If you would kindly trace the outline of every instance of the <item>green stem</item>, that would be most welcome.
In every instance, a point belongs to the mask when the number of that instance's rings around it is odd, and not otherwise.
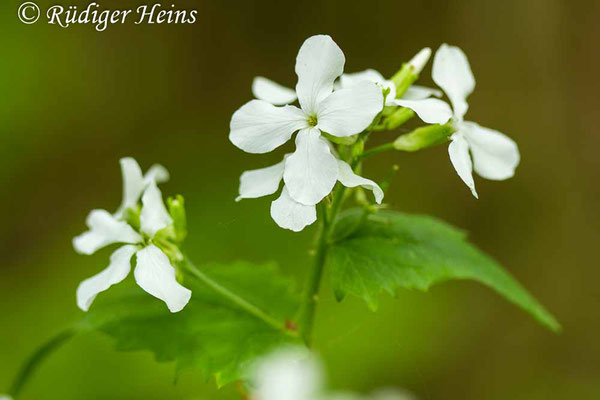
[[[61,332],[37,349],[27,360],[14,380],[9,390],[9,394],[16,399],[20,394],[24,386],[36,370],[40,363],[50,356],[51,354],[67,341],[76,333],[71,328]]]
[[[390,142],[380,146],[374,147],[362,153],[358,158],[358,160],[362,160],[363,159],[371,156],[378,153],[390,150],[394,150],[395,149],[394,144],[394,142]]]
[[[290,336],[296,337],[299,335],[295,331],[287,328],[287,324],[269,315],[264,311],[226,288],[213,280],[193,265],[193,263],[186,257],[182,263],[183,267],[196,278],[216,292],[228,299],[245,311],[261,320],[270,326],[285,333]]]
[[[322,215],[322,219],[317,236],[317,242],[313,262],[305,288],[298,319],[298,323],[302,337],[306,344],[310,346],[312,339],[312,332],[314,321],[315,311],[318,301],[318,294],[322,277],[328,249],[328,240],[332,230],[336,216],[340,209],[344,199],[345,187],[340,184],[336,190],[330,211],[327,213],[325,206],[321,205]]]

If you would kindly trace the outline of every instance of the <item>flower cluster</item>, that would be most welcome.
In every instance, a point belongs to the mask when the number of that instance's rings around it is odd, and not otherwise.
[[[271,205],[271,216],[279,226],[298,232],[316,220],[316,205],[331,192],[337,181],[348,187],[362,186],[373,191],[376,202],[380,204],[383,198],[383,190],[374,182],[355,174],[351,165],[340,157],[333,144],[348,139],[350,144],[361,132],[367,132],[380,117],[384,117],[385,109],[406,108],[414,111],[427,124],[448,124],[452,130],[449,149],[450,159],[459,176],[477,198],[472,173],[473,169],[482,177],[495,180],[507,179],[512,176],[519,161],[518,148],[512,140],[501,133],[462,119],[468,108],[466,99],[473,90],[475,81],[466,57],[458,47],[442,45],[435,55],[432,74],[434,82],[446,93],[452,106],[440,99],[442,91],[415,85],[400,89],[394,80],[387,80],[378,72],[372,69],[357,73],[343,74],[345,56],[330,36],[319,35],[308,38],[302,45],[297,56],[295,71],[299,79],[294,91],[263,77],[256,77],[251,87],[256,99],[245,104],[232,115],[229,138],[234,145],[249,153],[267,153],[284,144],[297,132],[294,152],[285,156],[281,162],[270,167],[243,172],[240,180],[239,195],[236,200],[261,197],[277,192],[283,179],[284,185],[280,195]],[[416,78],[428,61],[432,51],[426,47],[407,64]],[[290,105],[298,100],[300,107]]]
[[[252,371],[250,383],[251,398],[255,400],[416,400],[413,395],[405,391],[397,389],[385,389],[379,390],[367,396],[349,392],[329,392],[325,390],[323,367],[319,359],[312,353],[305,348],[297,347],[285,347],[276,350],[270,354],[256,362]]]
[[[297,231],[316,221],[316,205],[330,193],[337,181],[348,187],[362,186],[372,190],[378,203],[383,200],[383,192],[376,183],[356,175],[348,164],[337,157],[334,149],[323,133],[340,138],[356,135],[366,129],[383,107],[384,99],[381,88],[372,82],[362,81],[350,87],[334,91],[334,81],[342,75],[345,59],[343,52],[329,36],[319,35],[308,38],[299,50],[295,70],[298,77],[295,93],[278,85],[273,85],[263,78],[255,82],[254,87],[258,97],[263,99],[250,101],[234,113],[231,121],[229,138],[234,145],[249,153],[267,153],[288,141],[298,131],[295,141],[296,149],[294,153],[286,155],[282,162],[270,167],[246,172],[242,175],[239,199],[260,197],[276,192],[282,179],[285,183],[280,197],[271,204],[271,216],[282,227]],[[284,104],[297,98],[301,108],[290,105],[278,107],[273,104]]]
[[[89,255],[106,246],[117,243],[123,244],[111,254],[109,266],[98,274],[81,282],[77,290],[77,304],[82,310],[87,311],[97,295],[125,279],[131,270],[131,258],[135,255],[137,260],[134,275],[137,284],[146,292],[164,301],[171,312],[177,312],[183,309],[191,297],[191,291],[181,285],[176,278],[176,272],[167,253],[173,258],[177,258],[176,246],[171,245],[178,240],[173,224],[173,219],[164,205],[161,193],[156,184],[168,180],[169,174],[164,167],[158,165],[152,166],[144,176],[138,164],[133,158],[124,158],[120,160],[123,179],[123,201],[118,210],[112,214],[105,210],[97,209],[90,212],[86,221],[89,230],[73,239],[73,246],[78,253]],[[141,196],[141,207],[138,203]]]

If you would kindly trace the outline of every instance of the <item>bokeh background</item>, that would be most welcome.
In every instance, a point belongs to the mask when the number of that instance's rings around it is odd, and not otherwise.
[[[501,262],[560,319],[565,329],[561,335],[552,334],[486,288],[470,282],[454,282],[435,287],[429,293],[402,291],[396,300],[385,296],[378,314],[354,298],[336,304],[326,280],[317,319],[316,346],[326,362],[332,387],[367,392],[382,385],[404,387],[424,400],[579,399],[600,398],[600,272],[598,260],[600,147],[599,74],[600,1],[512,0],[321,2],[175,1],[176,7],[199,10],[195,25],[122,25],[97,33],[92,26],[56,27],[41,21],[33,25],[23,25],[16,16],[19,2],[10,0],[0,4],[1,47],[0,146],[0,253],[0,391],[8,386],[19,365],[33,348],[81,315],[74,300],[76,284],[106,266],[108,251],[88,258],[74,254],[70,238],[84,230],[84,219],[90,208],[116,209],[121,199],[120,156],[134,156],[144,168],[157,161],[168,167],[173,179],[162,188],[165,194],[181,193],[186,197],[190,230],[188,250],[197,261],[274,260],[299,281],[306,274],[313,228],[296,235],[278,228],[268,216],[269,198],[234,203],[240,172],[274,163],[290,145],[271,155],[247,155],[230,144],[227,138],[230,115],[251,97],[250,84],[254,75],[264,75],[289,86],[295,85],[294,59],[303,40],[314,33],[330,33],[347,55],[346,72],[374,67],[388,76],[424,45],[436,49],[443,41],[463,47],[477,79],[468,118],[507,133],[519,143],[523,159],[515,178],[505,182],[476,181],[481,198],[476,201],[452,170],[445,146],[413,154],[386,154],[366,165],[365,176],[381,180],[394,162],[401,168],[386,201],[396,209],[434,215],[469,231],[474,242]],[[174,386],[173,364],[156,364],[149,353],[116,353],[108,337],[92,334],[77,338],[42,365],[21,399],[237,399],[234,386],[218,391],[194,373],[185,373]],[[134,8],[140,1],[104,1],[102,7]],[[419,83],[432,84],[428,65]],[[38,1],[42,11],[55,2]]]

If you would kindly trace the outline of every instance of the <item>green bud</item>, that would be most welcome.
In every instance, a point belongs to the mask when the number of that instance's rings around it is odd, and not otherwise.
[[[391,79],[394,83],[396,87],[396,98],[401,98],[406,92],[411,85],[418,79],[419,75],[415,70],[411,64],[405,62],[400,70],[399,70],[393,75]]]
[[[185,208],[184,203],[184,198],[180,195],[178,195],[173,198],[169,197],[167,200],[168,207],[170,216],[173,220],[174,236],[174,240],[179,243],[183,242],[187,234],[187,224]]]
[[[425,148],[437,145],[446,142],[448,138],[455,130],[451,124],[441,125],[436,124],[418,128],[411,132],[397,138],[394,142],[394,148],[397,150],[412,152]]]
[[[409,108],[401,107],[395,111],[385,118],[380,130],[393,130],[399,127],[409,120],[415,116],[415,112]]]
[[[431,48],[424,48],[416,54],[409,62],[402,65],[402,67],[391,79],[394,83],[396,87],[396,98],[401,98],[412,84],[418,79],[420,73],[428,61],[431,55]]]

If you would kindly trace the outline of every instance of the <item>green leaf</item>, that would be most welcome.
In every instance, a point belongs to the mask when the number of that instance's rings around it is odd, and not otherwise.
[[[337,219],[327,260],[336,297],[340,300],[348,293],[363,298],[372,309],[376,309],[378,296],[381,291],[386,291],[393,295],[399,287],[404,288],[426,290],[434,284],[453,279],[471,279],[488,286],[524,310],[530,313],[540,322],[554,331],[558,331],[560,326],[556,319],[507,272],[495,261],[467,242],[465,233],[445,223],[430,217],[387,211],[366,215],[362,209],[353,209],[341,214]]]
[[[157,361],[176,361],[178,371],[192,368],[200,370],[207,379],[214,374],[218,386],[222,386],[244,378],[246,367],[257,357],[284,343],[296,342],[294,338],[249,314],[193,278],[189,278],[182,284],[192,290],[192,299],[180,313],[170,313],[163,302],[154,298],[137,287],[112,288],[98,297],[88,313],[78,326],[79,330],[99,330],[115,338],[117,350],[122,351],[148,350],[154,353]],[[291,320],[298,309],[298,299],[290,281],[280,276],[275,264],[255,265],[244,262],[238,262],[231,265],[212,265],[201,267],[202,271],[228,289],[282,321]]]

